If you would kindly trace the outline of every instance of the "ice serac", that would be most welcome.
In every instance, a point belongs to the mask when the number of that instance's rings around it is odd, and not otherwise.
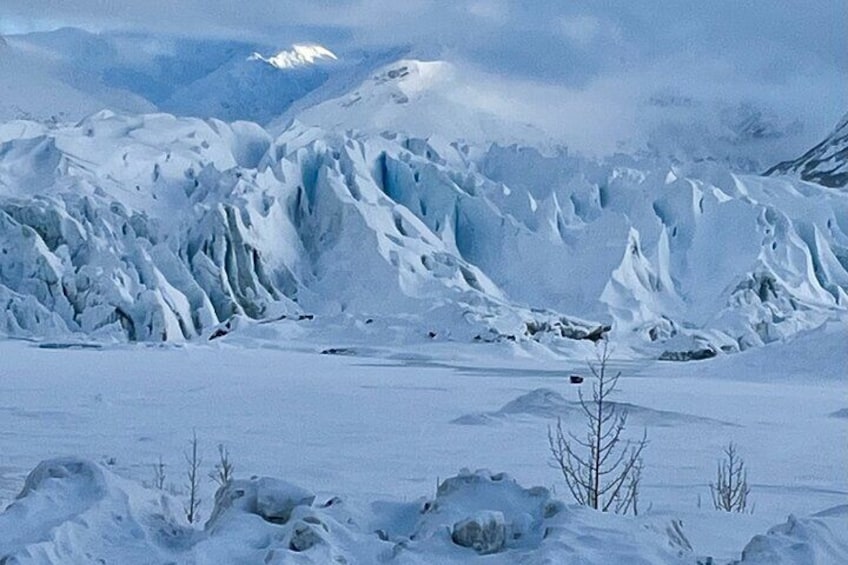
[[[0,126],[0,294],[6,306],[1,322],[5,334],[39,336],[75,333],[103,339],[184,340],[251,327],[251,323],[310,316],[358,331],[400,332],[407,339],[456,339],[466,341],[539,341],[555,346],[564,339],[597,340],[612,326],[620,337],[673,358],[735,350],[788,338],[845,315],[848,274],[848,198],[844,193],[795,180],[736,175],[707,164],[669,169],[651,161],[619,156],[601,162],[517,145],[473,144],[394,133],[340,133],[294,123],[275,139],[255,123],[178,118],[165,114],[129,115],[101,112],[73,125],[10,122]]]
[[[383,174],[379,163],[400,162],[416,156],[402,145],[379,138],[373,142],[294,129],[274,141],[256,124],[178,119],[168,115],[122,116],[104,111],[72,126],[54,127],[15,123],[0,128],[0,242],[0,289],[7,298],[5,332],[14,335],[44,335],[65,330],[107,339],[178,340],[194,338],[229,318],[273,319],[304,312],[378,317],[401,312],[419,316],[421,330],[426,326],[442,334],[517,335],[528,312],[513,306],[490,279],[400,202],[412,188]],[[463,191],[441,170],[447,214],[452,214]],[[437,311],[437,319],[426,321],[426,311]]]
[[[848,112],[841,119],[832,132],[821,142],[797,159],[780,163],[768,170],[765,174],[770,175],[796,175],[805,180],[834,188],[843,188],[848,186]]]

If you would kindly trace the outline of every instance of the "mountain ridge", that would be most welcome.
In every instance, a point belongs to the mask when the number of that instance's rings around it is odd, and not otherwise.
[[[796,175],[805,180],[834,188],[843,188],[848,186],[848,112],[846,112],[828,136],[804,154],[796,159],[779,163],[766,171],[764,175],[784,175],[791,174]]]

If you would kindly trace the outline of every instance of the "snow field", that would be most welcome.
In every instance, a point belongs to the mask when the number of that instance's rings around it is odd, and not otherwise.
[[[7,341],[0,344],[2,371],[0,498],[9,503],[20,490],[24,476],[42,460],[65,454],[100,462],[108,472],[148,484],[159,456],[165,461],[169,481],[180,487],[184,452],[192,429],[197,429],[205,465],[211,469],[217,443],[226,443],[236,461],[236,477],[275,476],[313,490],[319,503],[339,495],[355,515],[351,545],[330,534],[324,550],[351,556],[382,548],[366,525],[379,522],[408,537],[398,517],[379,516],[375,500],[415,506],[406,515],[420,519],[420,505],[434,496],[436,484],[465,467],[506,471],[523,486],[544,485],[567,502],[561,478],[547,464],[546,426],[562,411],[568,425],[582,424],[567,414],[577,394],[564,375],[583,370],[582,364],[524,359],[496,345],[451,347],[457,354],[448,359],[438,344],[400,350],[373,345],[369,356],[316,354],[316,345],[293,341],[286,351],[271,342],[257,340],[247,344],[173,347],[117,347],[97,349],[45,349],[23,342]],[[685,560],[696,554],[730,561],[752,537],[793,514],[801,518],[844,503],[848,490],[843,449],[846,432],[843,366],[826,348],[844,338],[844,328],[832,327],[809,340],[758,349],[712,361],[683,364],[620,360],[624,372],[618,401],[629,404],[632,417],[627,433],[639,434],[644,425],[649,433],[640,519],[602,517],[574,508],[579,523],[617,532],[628,540],[599,546],[569,518],[560,532],[525,555],[532,560],[576,550],[589,563],[615,562],[616,551],[636,552],[650,563],[676,562],[679,548],[669,550],[667,526],[677,519],[692,550],[682,550]],[[748,464],[755,514],[736,517],[711,510],[708,487],[722,446],[731,439],[738,444]],[[474,550],[460,550],[448,538],[424,536],[427,542],[411,540],[407,563],[467,560]],[[201,559],[203,543],[246,554],[263,529],[244,525],[215,542],[211,538],[175,553],[181,559]],[[788,362],[753,377],[748,366],[766,356],[787,359],[810,354],[810,343],[819,343],[818,364],[801,371]],[[803,535],[836,537],[829,547],[839,556],[845,540],[844,519],[826,519],[823,526],[804,525]],[[494,510],[492,498],[472,496],[445,524]],[[204,520],[211,514],[214,484],[204,482],[201,512]],[[499,414],[472,426],[454,421],[483,412]],[[290,523],[279,543],[284,556],[292,533]],[[501,554],[508,563],[523,551],[519,546]],[[171,522],[183,527],[178,506]],[[319,563],[327,554],[313,551],[311,559]],[[104,547],[95,535],[90,547]],[[824,559],[796,563],[838,563]],[[145,490],[143,500],[158,496]]]

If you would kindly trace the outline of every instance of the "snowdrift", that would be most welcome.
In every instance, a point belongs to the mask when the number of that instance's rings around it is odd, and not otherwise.
[[[848,526],[848,505],[840,505],[815,514],[809,518],[800,518],[790,515],[785,523],[770,528],[765,534],[756,536],[743,548],[740,565],[767,564],[776,565],[805,564],[836,565],[845,562],[848,557]]]
[[[227,333],[237,321],[312,321],[315,328],[343,326],[358,332],[367,325],[401,333],[401,339],[449,339],[491,341],[597,339],[612,326],[621,337],[671,358],[702,358],[786,338],[846,315],[848,279],[848,196],[843,192],[799,181],[735,175],[707,165],[671,169],[621,156],[602,163],[525,147],[478,146],[398,135],[335,134],[294,123],[276,139],[253,123],[179,118],[164,114],[132,116],[103,111],[71,126],[17,121],[0,126],[0,296],[5,304],[0,330],[11,336],[85,335],[97,339],[172,341]]]
[[[273,478],[236,479],[219,489],[208,521],[193,526],[185,522],[180,501],[166,493],[136,485],[87,460],[71,457],[44,461],[30,473],[20,494],[0,515],[0,562],[20,565],[94,562],[139,563],[412,563],[523,562],[638,563],[655,564],[706,562],[707,556],[694,556],[679,520],[663,528],[644,520],[599,513],[585,508],[568,506],[552,498],[545,487],[523,488],[507,475],[465,471],[440,483],[434,498],[402,503],[377,500],[366,510],[351,508],[338,496],[321,499],[307,489]],[[848,558],[848,533],[844,529],[845,507],[838,507],[807,518],[794,518],[753,539],[743,551],[741,563],[837,564]]]

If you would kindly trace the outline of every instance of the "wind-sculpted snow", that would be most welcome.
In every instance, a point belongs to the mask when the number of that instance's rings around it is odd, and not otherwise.
[[[439,483],[435,496],[412,502],[374,501],[366,508],[354,508],[340,495],[317,495],[297,485],[267,477],[234,480],[218,489],[208,521],[192,525],[183,520],[179,496],[148,488],[119,477],[110,470],[80,457],[45,460],[30,473],[18,497],[0,513],[0,562],[39,565],[73,563],[393,563],[406,564],[483,562],[488,563],[548,562],[677,564],[714,562],[693,550],[682,521],[660,517],[624,517],[563,504],[542,487],[524,488],[507,474],[465,470]],[[842,564],[848,555],[848,534],[844,526],[844,505],[805,518],[794,518],[752,539],[741,552],[741,563]],[[715,513],[716,528],[727,527],[728,517]]]
[[[476,146],[395,135],[335,134],[294,124],[275,139],[254,123],[176,118],[168,115],[124,116],[103,111],[75,125],[51,126],[19,121],[0,126],[0,297],[6,305],[0,322],[6,334],[45,336],[81,332],[95,337],[124,340],[184,340],[206,335],[233,318],[261,321],[314,319],[316,326],[348,320],[405,330],[407,337],[488,341],[599,339],[610,322],[620,334],[680,358],[707,356],[785,338],[845,315],[848,280],[848,204],[845,194],[808,183],[729,174],[719,169],[670,169],[622,158],[602,163],[520,147]]]
[[[180,501],[162,491],[143,488],[86,459],[66,458],[43,461],[29,476],[19,496],[0,515],[0,559],[3,563],[48,564],[92,562],[125,563],[465,563],[475,561],[479,554],[489,554],[486,563],[512,563],[522,559],[560,560],[579,552],[582,563],[600,564],[638,557],[639,563],[685,563],[666,534],[649,530],[633,521],[566,507],[541,486],[525,490],[507,475],[466,471],[441,483],[434,499],[409,503],[375,502],[369,510],[351,509],[342,497],[330,496],[317,500],[314,494],[298,486],[273,478],[236,479],[218,490],[210,519],[202,527],[188,525],[179,515]],[[490,515],[501,534],[490,541],[469,525]],[[594,543],[602,536],[604,544]]]
[[[785,523],[770,528],[766,534],[755,536],[742,551],[742,559],[736,563],[740,565],[771,564],[776,565],[802,565],[810,563],[825,565],[837,565],[845,562],[848,557],[848,545],[846,521],[848,517],[848,505],[840,505],[815,514],[811,517],[803,518],[790,515]]]
[[[551,389],[539,388],[524,394],[510,401],[496,411],[467,414],[452,420],[451,424],[464,425],[497,425],[512,419],[533,417],[546,419],[550,421],[559,418],[566,420],[581,420],[585,415],[579,401],[568,401],[562,395]],[[658,410],[621,402],[613,402],[609,404],[628,416],[628,423],[635,425],[654,428],[659,427],[687,425],[701,425],[724,426],[731,424],[717,420],[678,412]]]

